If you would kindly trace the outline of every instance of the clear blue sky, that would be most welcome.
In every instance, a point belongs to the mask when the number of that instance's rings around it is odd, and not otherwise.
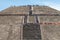
[[[0,11],[6,9],[4,8],[8,8],[8,7],[16,5],[16,6],[27,5],[45,5],[49,6],[58,10],[60,10],[60,0],[0,0]]]

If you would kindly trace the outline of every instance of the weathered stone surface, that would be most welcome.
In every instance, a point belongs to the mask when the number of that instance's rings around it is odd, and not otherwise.
[[[23,23],[23,15],[22,17],[18,16],[14,17],[16,16],[0,16],[0,40],[20,40],[21,38],[22,33],[23,29],[22,31],[23,25],[22,26]]]
[[[42,40],[60,40],[60,25],[56,24],[58,25],[50,24],[43,24],[39,27],[41,27],[41,30]],[[60,16],[43,16],[41,18],[40,16],[40,21],[43,22],[59,22],[60,21],[60,17],[59,19]]]
[[[60,40],[60,25],[41,25],[41,29],[42,33],[41,31],[42,35],[42,40]]]

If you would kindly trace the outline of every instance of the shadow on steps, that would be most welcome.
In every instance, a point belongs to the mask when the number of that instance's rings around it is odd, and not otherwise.
[[[23,27],[23,39],[26,40],[41,40],[41,34],[40,25],[39,24],[27,23],[28,24],[24,24]]]

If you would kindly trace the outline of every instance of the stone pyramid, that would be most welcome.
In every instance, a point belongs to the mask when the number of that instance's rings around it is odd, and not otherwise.
[[[59,35],[60,35],[60,25],[55,25],[55,24],[40,24],[44,22],[47,22],[48,23],[48,22],[59,22],[60,21],[60,18],[59,18],[60,16],[59,15],[60,15],[60,11],[54,9],[47,6],[39,6],[39,5],[27,5],[27,6],[18,6],[18,7],[17,6],[10,7],[4,10],[3,10],[0,12],[0,40],[60,40],[60,36]],[[54,16],[49,16],[50,14],[53,14]],[[46,16],[45,14],[48,14],[48,16]],[[54,14],[56,14],[55,16]],[[42,14],[42,16],[41,15]],[[40,15],[38,16],[38,15]],[[58,14],[58,15],[57,14]],[[45,16],[44,16],[45,15]],[[57,16],[56,15],[57,15]]]

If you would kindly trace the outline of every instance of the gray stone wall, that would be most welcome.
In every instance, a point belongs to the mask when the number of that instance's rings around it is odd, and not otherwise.
[[[42,40],[60,40],[60,24],[55,25],[53,24],[42,24],[41,26],[41,30]],[[60,16],[43,16],[39,18],[42,19],[39,21],[44,22],[59,22],[60,21],[60,17],[59,19]]]
[[[0,16],[0,40],[21,40],[23,35],[22,36],[23,33],[23,29],[22,31],[23,28],[23,24],[22,26],[23,22],[23,18],[25,17],[21,16]]]

